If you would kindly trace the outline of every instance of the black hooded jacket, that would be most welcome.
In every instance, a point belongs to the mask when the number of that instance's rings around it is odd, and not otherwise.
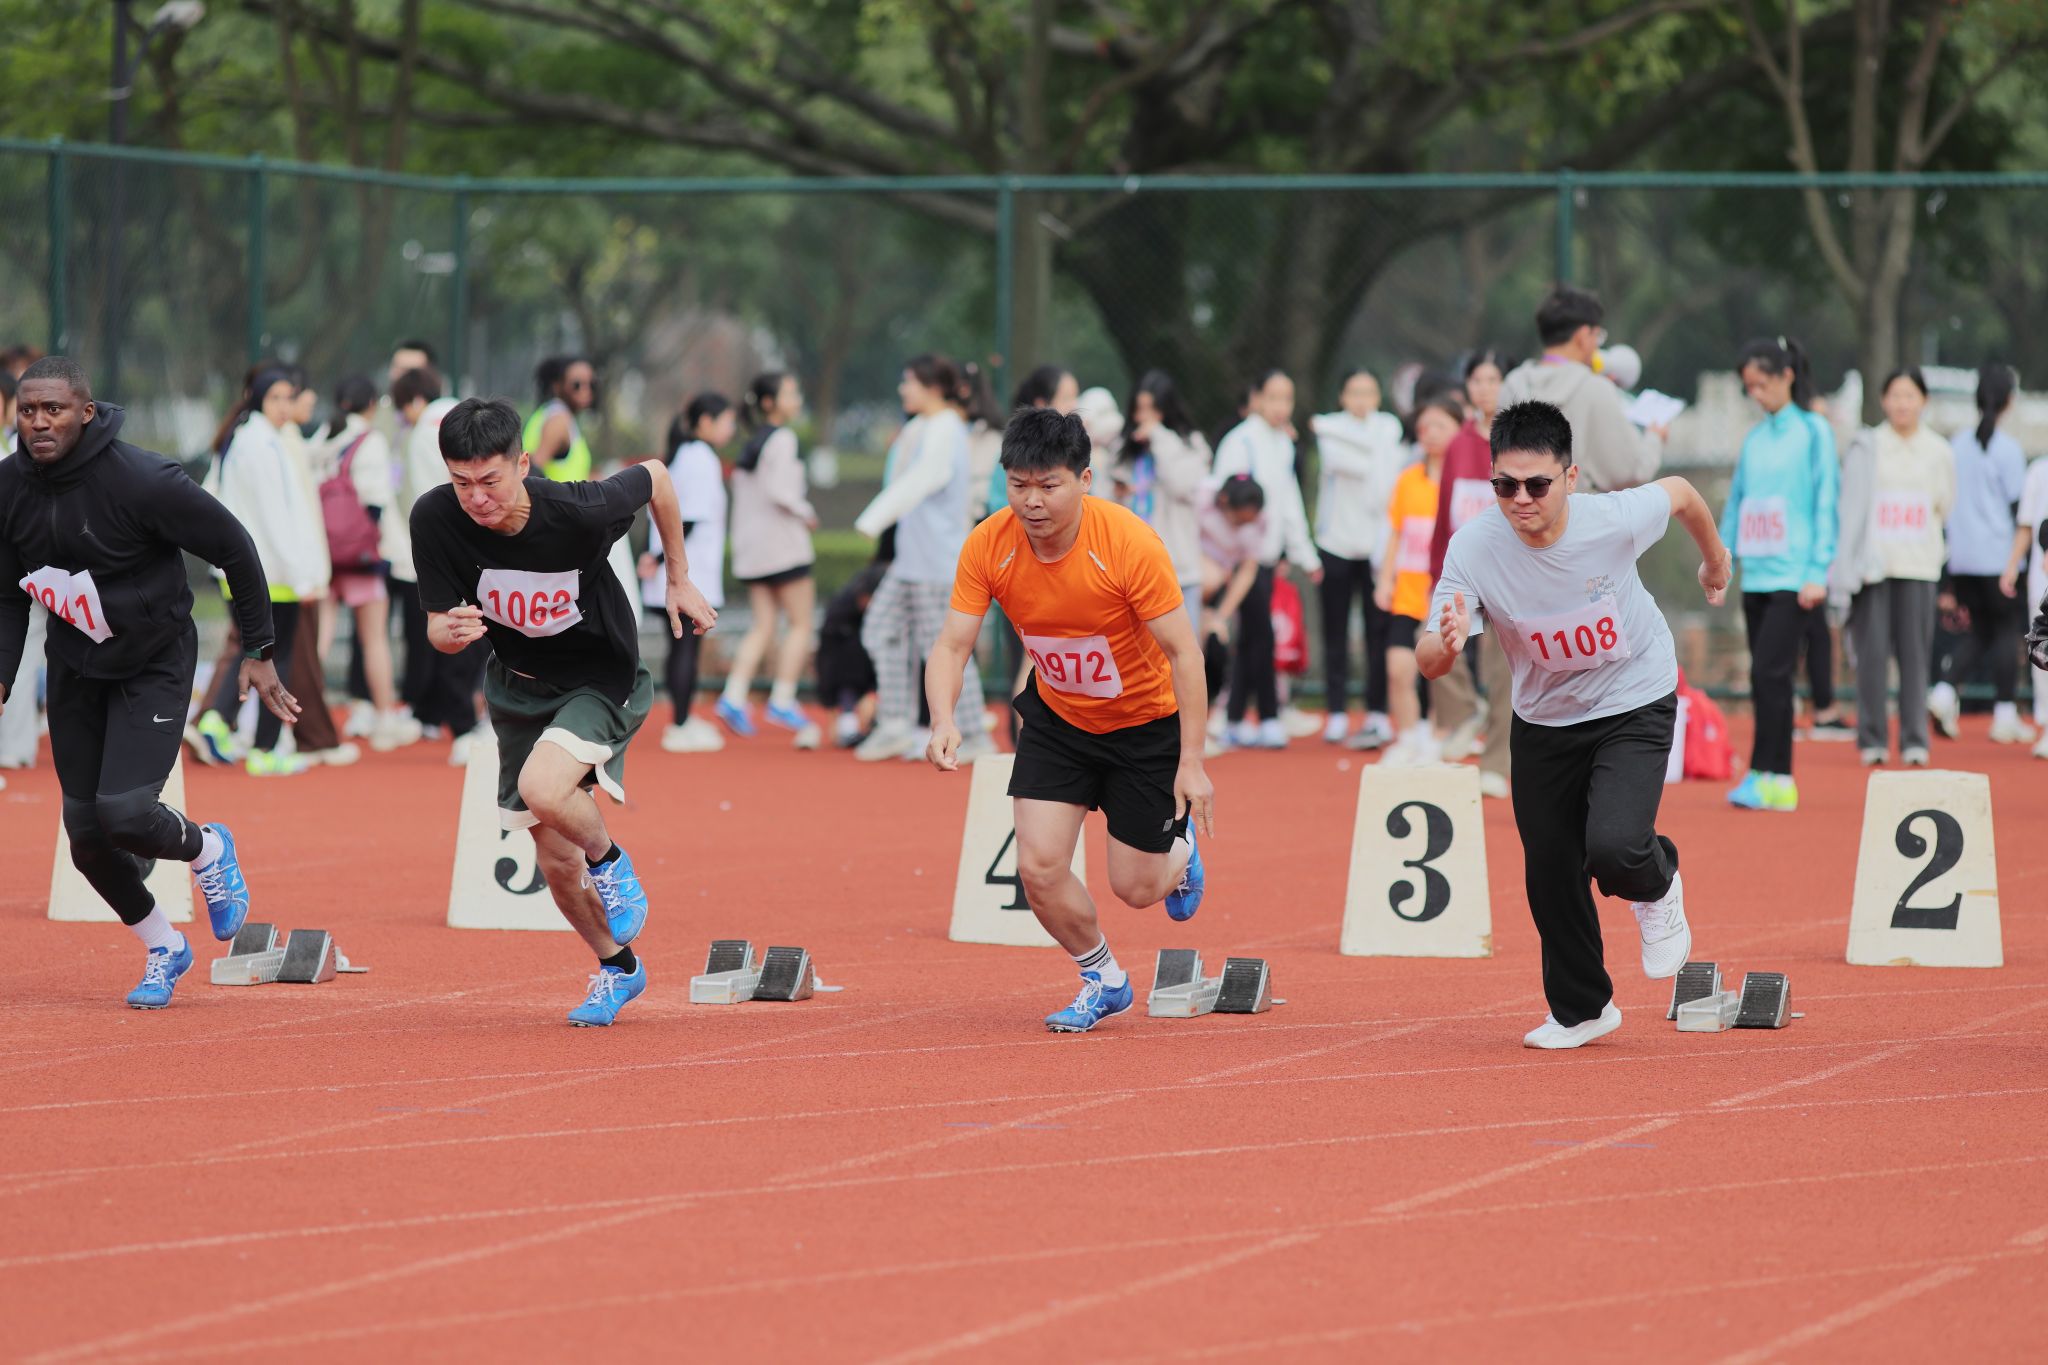
[[[251,649],[274,641],[266,582],[253,541],[235,516],[164,456],[116,440],[126,414],[119,406],[100,403],[72,453],[49,465],[39,465],[25,449],[0,462],[0,684],[12,683],[21,659],[30,609],[28,577],[47,568],[90,578],[111,636],[97,643],[83,627],[88,608],[76,594],[51,613],[48,653],[84,677],[111,679],[132,676],[190,627],[193,599],[180,552],[187,551],[225,572],[242,638]]]

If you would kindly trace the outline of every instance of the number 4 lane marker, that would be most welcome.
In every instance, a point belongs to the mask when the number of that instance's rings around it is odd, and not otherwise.
[[[1980,772],[1934,771],[1873,773],[1869,780],[1850,920],[1847,961],[1859,965],[1908,965],[1946,967],[1999,967],[2003,961],[1989,778]]]

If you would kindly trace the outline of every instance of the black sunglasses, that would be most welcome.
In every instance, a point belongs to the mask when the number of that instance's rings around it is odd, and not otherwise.
[[[1527,490],[1532,499],[1541,501],[1547,494],[1553,485],[1559,481],[1558,476],[1537,476],[1522,480],[1503,475],[1496,475],[1489,481],[1498,498],[1505,500],[1513,499],[1523,489]]]

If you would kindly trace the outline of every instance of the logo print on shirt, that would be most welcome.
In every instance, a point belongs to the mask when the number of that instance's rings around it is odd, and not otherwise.
[[[1620,595],[1611,575],[1601,575],[1586,580],[1586,599],[1589,604],[1611,597],[1618,599]]]
[[[999,572],[1008,566],[1008,565],[1015,557],[1017,551],[1013,548],[997,565],[997,571]]]
[[[1088,553],[1089,559],[1093,562],[1100,571],[1106,575],[1110,572],[1106,565],[1091,549]]]

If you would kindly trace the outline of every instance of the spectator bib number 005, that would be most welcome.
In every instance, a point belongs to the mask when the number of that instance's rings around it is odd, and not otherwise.
[[[580,571],[543,573],[485,568],[480,576],[478,587],[479,605],[485,617],[531,638],[549,637],[565,632],[583,619],[578,601]]]
[[[1553,673],[1567,673],[1584,671],[1632,657],[1622,629],[1616,600],[1608,596],[1597,601],[1564,613],[1519,623],[1521,635],[1537,668]]]
[[[1782,556],[1787,552],[1789,541],[1786,502],[1781,496],[1745,498],[1740,505],[1736,554],[1742,558],[1764,558]]]
[[[97,643],[103,643],[113,636],[98,589],[89,571],[74,574],[53,566],[44,566],[22,578],[19,585],[35,601]]]
[[[1023,634],[1022,638],[1040,679],[1056,690],[1078,695],[1106,699],[1120,696],[1123,689],[1122,679],[1106,637],[1099,635],[1077,639],[1069,639]]]

